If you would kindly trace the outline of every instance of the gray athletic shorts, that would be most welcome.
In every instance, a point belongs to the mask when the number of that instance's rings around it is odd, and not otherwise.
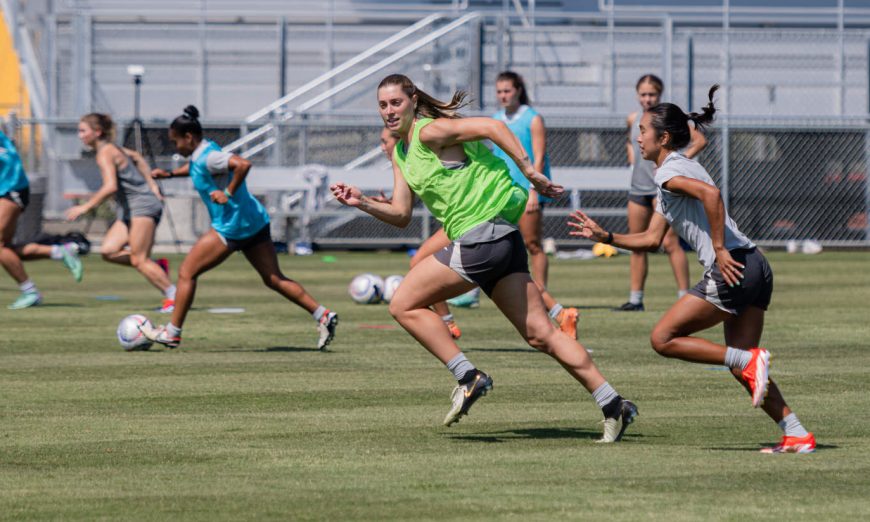
[[[529,273],[527,253],[522,236],[518,230],[514,230],[508,234],[493,240],[484,242],[463,244],[454,242],[434,254],[435,259],[456,272],[465,279],[476,284],[489,296],[498,282],[503,278],[514,273]]]
[[[762,253],[755,248],[730,250],[730,254],[735,260],[745,266],[743,273],[744,278],[739,286],[729,287],[724,280],[717,264],[712,269],[689,293],[703,299],[724,311],[737,316],[748,306],[755,306],[766,311],[770,303],[773,287],[773,276],[771,268]]]

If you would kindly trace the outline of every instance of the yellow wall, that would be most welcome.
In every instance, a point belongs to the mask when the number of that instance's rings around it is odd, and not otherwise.
[[[29,97],[20,72],[17,54],[13,46],[13,39],[4,17],[0,15],[0,116],[6,116],[10,111],[14,111],[21,117],[30,117]]]

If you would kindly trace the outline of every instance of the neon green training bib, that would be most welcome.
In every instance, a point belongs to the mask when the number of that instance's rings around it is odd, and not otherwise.
[[[436,219],[441,222],[449,239],[455,240],[476,226],[497,217],[516,224],[524,212],[529,193],[513,182],[507,164],[491,152],[483,143],[478,141],[462,143],[467,159],[466,166],[459,169],[446,169],[435,153],[420,141],[419,136],[421,129],[434,120],[429,117],[417,120],[408,148],[401,140],[397,143],[394,153],[397,164],[410,188],[423,202]]]

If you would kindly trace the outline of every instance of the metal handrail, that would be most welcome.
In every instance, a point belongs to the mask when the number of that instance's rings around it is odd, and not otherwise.
[[[479,12],[472,12],[433,32],[402,50],[391,55],[323,93],[296,108],[295,112],[303,112],[313,107],[380,70],[460,27],[481,16]],[[292,112],[287,118],[292,117]]]
[[[253,123],[280,108],[287,105],[293,100],[317,87],[336,76],[395,43],[445,17],[445,13],[436,13],[426,17],[421,20],[373,46],[320,76],[312,80],[265,107],[251,114],[245,118],[246,123]]]

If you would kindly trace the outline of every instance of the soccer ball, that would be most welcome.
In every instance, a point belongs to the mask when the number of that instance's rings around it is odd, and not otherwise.
[[[366,272],[355,277],[350,284],[348,290],[350,296],[357,304],[373,304],[379,302],[382,298],[384,286],[384,281],[378,276]]]
[[[146,325],[149,327],[153,327],[149,320],[145,316],[138,314],[133,314],[122,319],[119,324],[117,330],[117,337],[122,348],[126,351],[131,351],[148,350],[152,344],[139,329],[139,325]]]
[[[403,280],[403,276],[399,275],[390,275],[385,280],[383,291],[383,300],[388,303],[391,301],[396,291]]]

